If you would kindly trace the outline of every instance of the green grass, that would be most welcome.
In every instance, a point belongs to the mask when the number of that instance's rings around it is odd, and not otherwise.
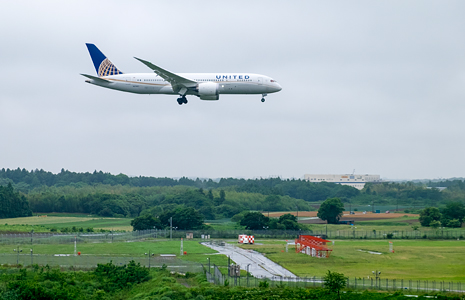
[[[266,242],[262,245],[245,245],[241,247],[248,249],[252,248],[267,255],[267,257],[300,276],[322,276],[329,270],[343,273],[345,276],[361,278],[371,276],[372,271],[378,270],[382,272],[382,278],[395,279],[428,280],[465,281],[465,241],[448,241],[394,240],[394,253],[389,253],[389,245],[387,240],[378,241],[366,240],[336,240],[330,258],[316,258],[300,253],[295,253],[295,247],[289,246],[289,253],[282,252],[285,248],[285,241],[280,244]],[[381,255],[358,251],[359,249],[381,252]]]
[[[30,232],[32,229],[36,232],[49,232],[51,228],[59,229],[65,227],[70,228],[74,226],[78,228],[89,228],[111,230],[121,230],[132,231],[132,227],[130,223],[132,219],[128,218],[107,218],[87,216],[79,216],[68,214],[49,214],[49,215],[18,218],[1,219],[0,232]]]
[[[397,219],[388,220],[370,221],[364,221],[356,222],[353,226],[349,225],[317,224],[308,224],[307,226],[309,230],[317,231],[319,232],[328,230],[333,232],[340,231],[347,231],[352,230],[361,231],[365,231],[369,232],[374,230],[379,231],[393,232],[408,231],[413,231],[412,225],[419,226],[419,231],[431,231],[436,229],[428,227],[421,227],[420,222],[415,222],[411,224],[400,222],[400,220],[404,220],[404,218],[399,218]],[[444,232],[449,231],[453,231],[462,230],[465,236],[465,227],[460,228],[443,228]],[[410,218],[405,218],[407,220]]]
[[[77,243],[77,251],[81,252],[81,255],[93,255],[115,257],[123,256],[130,257],[144,257],[149,251],[157,256],[161,254],[175,254],[179,258],[183,260],[197,262],[207,265],[210,258],[210,263],[213,267],[213,264],[227,266],[228,261],[226,256],[217,254],[217,251],[202,245],[197,241],[187,240],[183,241],[183,249],[187,255],[180,256],[180,240],[173,241],[167,240],[154,240],[152,241],[137,242],[99,243]],[[19,249],[24,249],[23,253],[29,253],[29,249],[33,248],[34,254],[45,254],[49,255],[58,254],[74,254],[74,242],[67,244],[52,244],[19,245]],[[0,245],[0,253],[14,253],[13,250],[18,247],[14,245]]]

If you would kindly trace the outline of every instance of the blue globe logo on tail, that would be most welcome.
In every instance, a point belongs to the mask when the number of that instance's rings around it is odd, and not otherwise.
[[[88,44],[90,43],[86,44],[86,45],[93,62],[94,66],[99,77],[109,76],[114,75],[123,74],[123,72],[119,71],[117,68],[94,44]]]
[[[113,63],[107,58],[105,58],[100,64],[98,71],[99,78],[100,77],[114,75],[123,74],[123,73],[119,71]]]

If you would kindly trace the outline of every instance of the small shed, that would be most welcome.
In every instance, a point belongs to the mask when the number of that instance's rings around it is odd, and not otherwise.
[[[329,240],[321,239],[321,238],[309,235],[299,235],[299,238],[295,240],[296,249],[296,253],[304,253],[313,257],[320,257],[325,258],[329,257],[332,250],[326,247],[326,244],[330,242]]]

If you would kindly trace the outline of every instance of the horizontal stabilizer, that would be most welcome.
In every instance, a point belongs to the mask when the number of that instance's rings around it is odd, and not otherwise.
[[[81,75],[88,78],[100,83],[111,83],[111,81],[105,79],[90,75],[86,74],[79,74]]]

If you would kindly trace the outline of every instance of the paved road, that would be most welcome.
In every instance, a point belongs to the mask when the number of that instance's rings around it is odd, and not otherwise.
[[[252,276],[257,277],[271,277],[275,276],[282,277],[297,277],[294,274],[267,258],[262,254],[252,250],[245,250],[230,244],[226,244],[225,246],[220,246],[212,244],[206,242],[202,244],[223,254],[230,257],[236,264],[240,265],[240,269],[247,270],[247,265],[249,265],[249,272]]]

